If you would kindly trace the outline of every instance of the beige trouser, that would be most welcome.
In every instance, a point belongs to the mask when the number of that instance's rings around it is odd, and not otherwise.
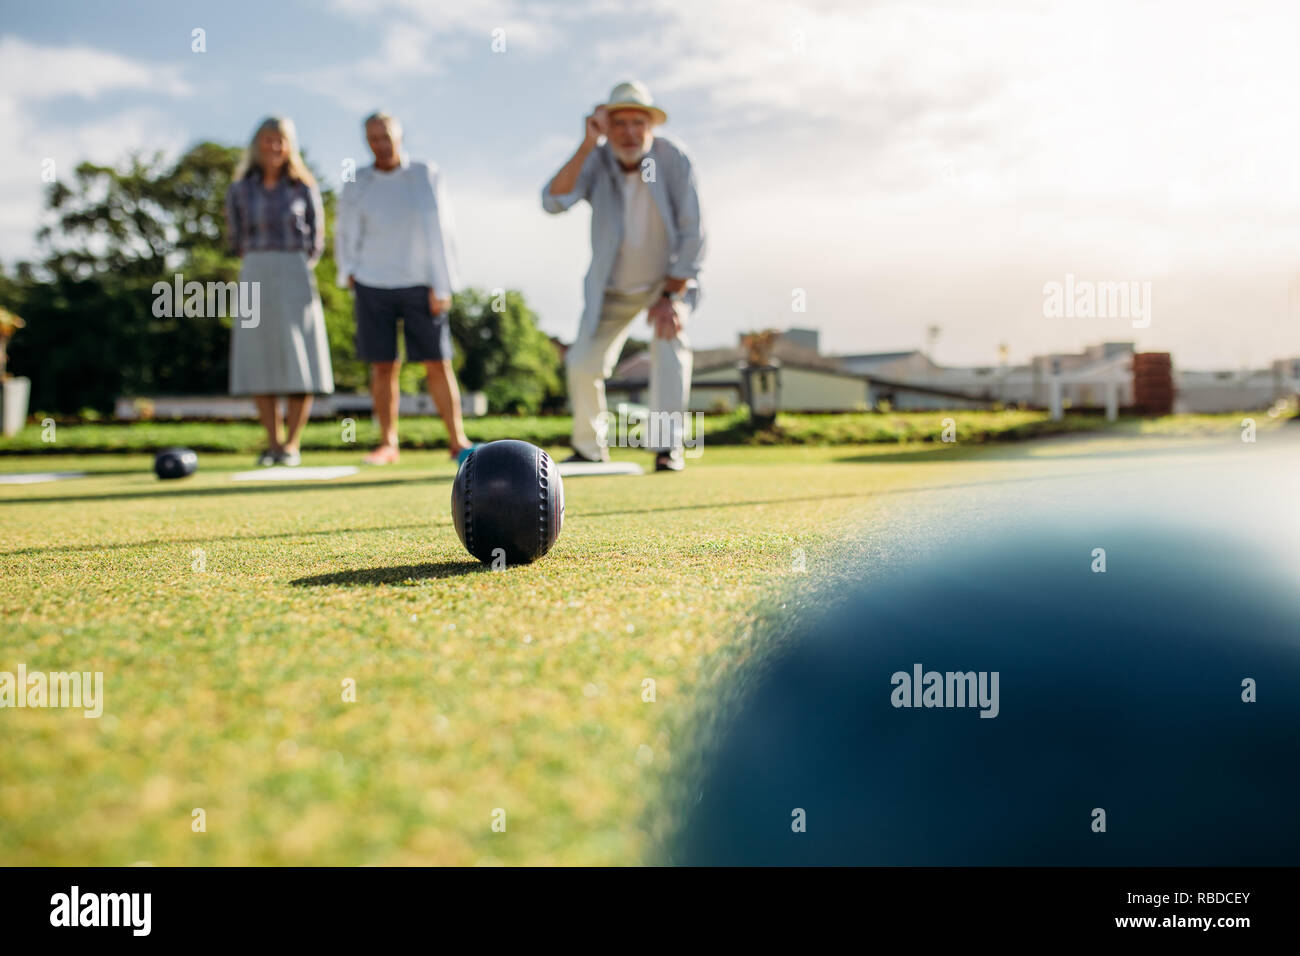
[[[629,294],[606,291],[597,327],[581,330],[566,355],[569,395],[573,413],[572,448],[583,456],[594,459],[605,459],[606,398],[604,382],[612,373],[634,323],[662,294],[664,287],[660,284],[645,293]],[[653,329],[649,329],[651,370],[649,404],[651,412],[670,413],[675,421],[684,421],[689,395],[693,358],[689,340],[684,330],[671,340],[653,337]],[[675,433],[671,443],[680,449],[682,440],[680,433]],[[679,311],[687,313],[687,306],[678,304]]]

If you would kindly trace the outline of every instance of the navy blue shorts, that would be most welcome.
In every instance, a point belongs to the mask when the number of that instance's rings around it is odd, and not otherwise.
[[[354,282],[356,332],[355,341],[357,358],[369,362],[391,362],[397,359],[397,321],[402,319],[407,361],[450,360],[453,356],[447,313],[432,315],[429,306],[429,287],[377,288]]]

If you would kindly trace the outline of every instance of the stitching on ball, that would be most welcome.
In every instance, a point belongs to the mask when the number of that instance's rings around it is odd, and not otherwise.
[[[472,496],[474,460],[475,456],[472,451],[462,466],[465,471],[463,514],[463,520],[465,531],[466,546],[469,553],[474,554],[474,543],[472,513]]]
[[[538,460],[539,468],[540,495],[539,516],[537,555],[541,555],[546,550],[547,534],[547,523],[546,492],[547,486],[549,457],[545,451],[540,451]]]

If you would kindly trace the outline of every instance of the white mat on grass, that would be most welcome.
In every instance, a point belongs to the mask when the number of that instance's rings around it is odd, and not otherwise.
[[[312,467],[303,467],[273,466],[234,474],[232,478],[236,481],[282,481],[305,480],[330,480],[358,473],[359,468],[354,466]]]
[[[87,473],[81,472],[48,472],[46,473],[26,473],[0,474],[0,484],[29,484],[55,481],[85,477]]]
[[[571,462],[558,464],[561,477],[595,476],[606,475],[644,475],[644,469],[640,466],[632,463],[618,462]]]

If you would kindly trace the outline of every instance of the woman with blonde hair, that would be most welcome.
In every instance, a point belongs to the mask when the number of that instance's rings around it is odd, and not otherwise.
[[[320,193],[299,152],[293,123],[287,118],[273,117],[261,121],[234,176],[224,201],[231,253],[242,257],[240,283],[256,283],[258,307],[251,319],[236,318],[231,329],[230,394],[254,396],[269,446],[257,461],[260,466],[300,464],[300,435],[308,419],[313,395],[333,393],[333,377],[324,318],[313,270],[324,250],[325,224]],[[287,396],[287,423],[281,417],[279,396]]]

